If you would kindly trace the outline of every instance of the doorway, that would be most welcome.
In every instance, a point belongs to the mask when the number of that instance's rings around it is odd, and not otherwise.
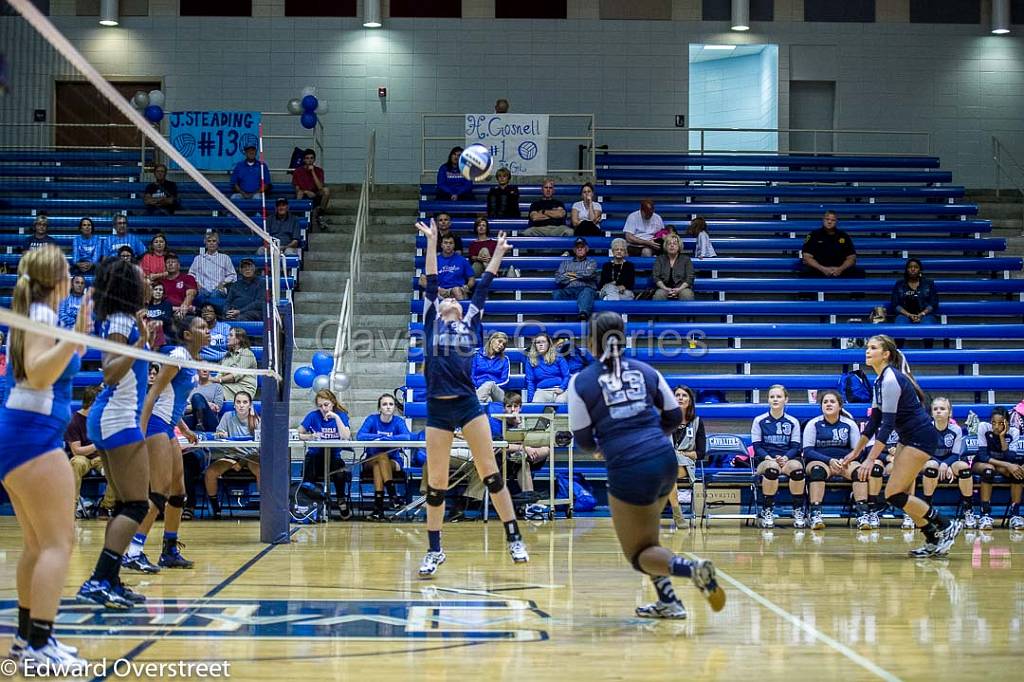
[[[835,81],[790,81],[790,128],[796,130],[833,130],[835,126]],[[790,132],[789,141],[790,151],[795,153],[832,152],[834,148],[833,134]]]
[[[117,147],[139,147],[142,134],[135,128],[90,127],[85,124],[117,124],[130,125],[128,119],[90,83],[86,81],[56,81],[55,86],[55,122],[57,123],[54,144],[59,147],[90,147],[94,148]],[[111,83],[121,95],[130,98],[137,91],[142,90],[147,92],[163,87],[159,81],[120,81]]]

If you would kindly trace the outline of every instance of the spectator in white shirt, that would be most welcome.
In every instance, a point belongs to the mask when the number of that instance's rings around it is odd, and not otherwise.
[[[215,232],[208,232],[205,238],[205,252],[198,255],[193,261],[188,272],[196,281],[199,287],[199,292],[193,304],[198,308],[207,303],[214,305],[218,311],[222,311],[226,300],[228,285],[237,281],[237,275],[231,259],[227,254],[219,253],[219,235]]]
[[[696,238],[694,257],[698,259],[709,258],[716,258],[717,254],[712,244],[705,219],[698,216],[691,221],[688,231],[688,236]]]
[[[572,207],[571,220],[575,236],[603,236],[600,224],[603,218],[603,212],[601,204],[594,200],[594,189],[592,183],[586,182],[581,186],[581,200],[574,203]]]
[[[653,200],[645,199],[640,202],[639,210],[632,212],[627,218],[623,229],[624,235],[628,243],[628,253],[632,256],[654,256],[662,253],[662,243],[654,236],[659,232],[665,229],[664,223],[659,215],[654,212],[655,206]]]

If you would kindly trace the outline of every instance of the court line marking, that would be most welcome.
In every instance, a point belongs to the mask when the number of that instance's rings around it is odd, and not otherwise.
[[[720,579],[725,581],[745,595],[782,619],[791,623],[816,639],[836,650],[851,661],[887,682],[902,682],[901,678],[886,670],[869,659],[861,655],[849,647],[817,629],[812,625],[785,610],[781,607],[723,571],[716,567],[716,576]],[[689,553],[683,553],[691,559],[700,560],[696,555]]]

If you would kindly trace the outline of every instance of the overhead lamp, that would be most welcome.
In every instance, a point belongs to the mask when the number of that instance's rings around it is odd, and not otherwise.
[[[381,15],[381,0],[364,0],[364,11],[363,26],[369,28],[379,28],[382,26]]]
[[[110,27],[119,25],[119,0],[101,0],[100,7],[99,24]]]
[[[734,51],[737,47],[734,45],[709,44],[703,46],[703,50],[714,51]]]
[[[1010,33],[1010,0],[992,0],[992,8],[991,33],[999,35]]]
[[[750,28],[750,23],[749,0],[732,0],[731,7],[731,29],[735,31],[748,31]]]

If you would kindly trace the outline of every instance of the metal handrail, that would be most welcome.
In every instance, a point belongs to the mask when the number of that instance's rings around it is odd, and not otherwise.
[[[1017,191],[1021,198],[1021,236],[1024,236],[1024,166],[1012,154],[1009,150],[996,136],[992,134],[992,156],[995,166],[995,190],[997,198],[1001,196],[1002,175],[1006,176],[1012,188]],[[1004,159],[1013,165],[1010,168]]]
[[[336,383],[342,358],[351,345],[352,327],[357,285],[361,276],[361,264],[362,258],[361,249],[369,219],[369,203],[374,183],[375,165],[375,131],[371,131],[368,142],[364,180],[361,187],[351,245],[349,265],[349,277],[346,283],[339,315],[333,356],[335,370],[331,375],[331,388],[336,391]]]

